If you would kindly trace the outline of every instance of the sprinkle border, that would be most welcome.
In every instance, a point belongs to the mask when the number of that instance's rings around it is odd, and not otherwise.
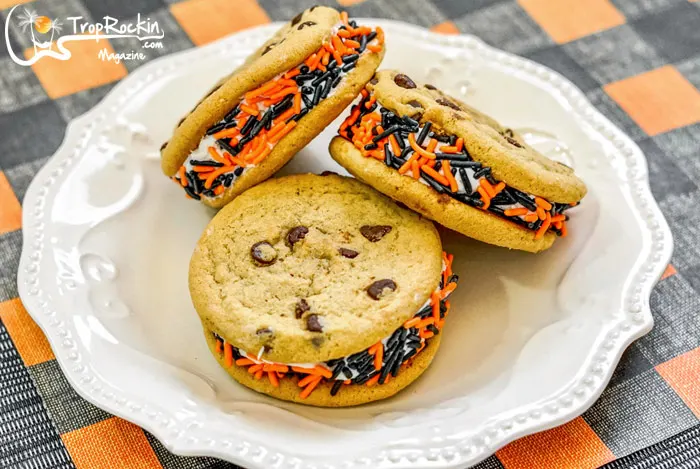
[[[602,392],[624,350],[631,342],[651,329],[653,321],[649,307],[649,296],[654,283],[661,275],[671,255],[672,241],[670,230],[649,189],[646,162],[640,149],[604,116],[600,114],[571,82],[546,67],[488,46],[476,37],[464,35],[442,36],[418,27],[394,21],[356,18],[361,21],[382,26],[387,34],[404,36],[442,46],[458,48],[476,53],[491,65],[512,74],[526,74],[545,88],[560,101],[566,102],[577,117],[611,144],[611,157],[621,163],[637,219],[645,230],[643,250],[626,282],[624,303],[615,319],[607,325],[607,333],[598,339],[596,352],[575,384],[544,401],[528,406],[516,413],[488,420],[469,436],[455,443],[427,441],[425,447],[409,450],[382,449],[372,456],[351,456],[345,461],[326,464],[325,468],[385,467],[406,468],[433,467],[454,468],[477,463],[511,441],[523,436],[567,422],[586,410]],[[18,286],[21,298],[28,311],[45,333],[68,380],[81,396],[105,410],[134,422],[156,435],[170,451],[180,454],[218,457],[252,468],[274,467],[299,469],[317,467],[314,461],[304,461],[287,453],[284,448],[273,448],[248,441],[209,438],[200,422],[179,423],[172,412],[142,398],[124,395],[94,372],[89,356],[80,346],[74,327],[61,320],[61,313],[53,309],[40,285],[38,277],[41,267],[50,190],[68,169],[79,161],[88,142],[96,131],[114,111],[153,80],[173,71],[181,64],[214,56],[227,57],[232,45],[251,49],[262,42],[282,24],[274,23],[237,34],[205,47],[154,60],[120,82],[101,103],[82,117],[69,124],[64,142],[44,168],[38,173],[27,192],[23,214],[23,247],[18,274]]]

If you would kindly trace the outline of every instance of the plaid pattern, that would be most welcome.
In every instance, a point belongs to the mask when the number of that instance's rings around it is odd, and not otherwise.
[[[477,34],[489,43],[547,65],[571,79],[604,114],[635,139],[648,157],[652,190],[673,231],[676,247],[671,264],[650,297],[656,327],[627,350],[609,385],[597,403],[583,415],[566,425],[516,441],[477,466],[481,469],[546,467],[589,468],[612,462],[611,467],[652,467],[650,460],[673,456],[673,467],[698,467],[697,450],[700,445],[700,216],[700,190],[696,182],[700,177],[700,2],[683,0],[339,0],[325,3],[348,10],[352,15],[384,17],[411,22],[448,34],[461,32]],[[71,61],[42,60],[30,68],[13,64],[4,45],[0,46],[0,374],[0,467],[35,468],[208,468],[233,466],[210,458],[183,458],[170,453],[148,433],[87,403],[74,392],[63,376],[46,341],[17,298],[16,271],[21,247],[21,201],[32,177],[61,143],[67,122],[91,108],[122,78],[142,62],[109,63],[96,60],[96,51],[104,47],[119,53],[139,48],[128,40],[76,43]],[[148,59],[200,45],[241,29],[289,17],[318,0],[46,0],[24,1],[34,10],[51,17],[82,16],[87,22],[108,15],[126,20],[139,14],[156,19],[165,31],[164,49],[143,50]],[[10,24],[12,50],[21,51],[30,47],[25,35]],[[0,26],[4,30],[6,16],[17,0],[0,0]],[[42,145],[26,144],[41,134]],[[670,437],[667,442],[628,456]]]

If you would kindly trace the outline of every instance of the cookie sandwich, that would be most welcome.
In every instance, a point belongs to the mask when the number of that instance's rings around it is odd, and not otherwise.
[[[216,208],[223,206],[243,191],[268,178],[277,171],[329,124],[349,105],[376,70],[384,54],[384,36],[381,29],[360,25],[332,8],[319,6],[310,8],[296,16],[258,49],[234,72],[221,80],[195,108],[181,120],[170,140],[161,149],[162,171],[179,184],[188,196]]]
[[[334,175],[306,175],[270,179],[237,197],[214,217],[197,244],[190,263],[189,286],[193,304],[200,318],[210,350],[221,366],[237,381],[253,390],[284,400],[317,406],[334,407],[357,405],[392,396],[415,380],[429,365],[439,347],[442,328],[450,308],[448,297],[456,286],[457,276],[452,273],[452,257],[443,253],[440,239],[432,222],[404,208],[358,180]]]
[[[380,191],[448,228],[484,242],[513,249],[536,252],[549,248],[557,237],[567,235],[567,210],[577,205],[587,192],[586,186],[570,167],[547,158],[528,145],[518,133],[503,126],[490,117],[428,84],[416,84],[410,77],[396,71],[379,71],[361,93],[361,101],[353,107],[329,146],[332,157],[352,174]]]

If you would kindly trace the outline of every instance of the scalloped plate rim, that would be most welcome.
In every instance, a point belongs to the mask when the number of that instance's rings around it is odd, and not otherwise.
[[[474,47],[484,53],[506,57],[511,67],[529,68],[532,75],[549,76],[548,93],[569,94],[569,98],[558,96],[557,100],[563,99],[576,109],[572,101],[577,100],[578,108],[586,110],[587,116],[581,118],[603,129],[613,135],[606,140],[628,150],[627,157],[635,164],[627,164],[627,170],[636,167],[637,174],[628,181],[637,185],[637,196],[647,205],[647,226],[655,221],[659,240],[655,258],[650,257],[653,250],[652,241],[644,237],[643,250],[650,248],[649,257],[642,263],[638,257],[636,268],[628,275],[629,279],[647,269],[640,282],[638,297],[626,312],[635,314],[634,325],[620,331],[613,350],[607,353],[613,357],[603,371],[603,376],[580,404],[549,418],[532,418],[517,429],[491,439],[487,437],[476,453],[469,451],[465,457],[445,450],[435,458],[425,448],[418,459],[394,458],[384,453],[375,460],[390,467],[416,469],[429,466],[447,468],[476,464],[515,439],[563,424],[580,415],[596,401],[605,388],[622,354],[631,343],[651,330],[653,321],[649,305],[649,293],[670,259],[673,244],[670,230],[649,188],[646,158],[637,145],[593,106],[579,89],[563,76],[547,67],[489,46],[474,35],[440,35],[421,27],[397,21],[378,19],[365,19],[404,34],[416,34],[437,44],[444,43],[464,49]],[[251,39],[282,24],[274,23],[246,30],[224,38],[201,48],[190,49],[155,59],[131,73],[114,87],[94,108],[69,122],[63,142],[33,179],[23,200],[23,243],[18,272],[18,291],[24,306],[46,336],[60,366],[70,384],[81,397],[110,413],[135,423],[152,433],[170,451],[180,455],[217,457],[251,468],[265,468],[268,461],[281,468],[286,457],[279,448],[266,449],[261,457],[251,456],[250,445],[244,444],[245,450],[236,454],[230,444],[212,445],[201,443],[190,443],[178,436],[173,437],[142,409],[152,407],[162,409],[146,401],[137,411],[93,394],[71,366],[70,351],[60,345],[62,339],[49,321],[57,313],[40,304],[30,285],[31,243],[38,230],[34,223],[37,217],[28,207],[43,205],[42,187],[53,177],[53,186],[63,173],[62,166],[68,167],[78,160],[72,153],[84,134],[96,125],[90,120],[122,95],[128,95],[130,85],[169,62],[191,55],[203,55],[214,53],[228,44]],[[644,225],[639,201],[630,193],[632,207],[640,225]],[[529,413],[542,412],[548,399],[528,404]],[[341,461],[344,468],[365,464],[367,459]],[[285,467],[310,467],[296,456]],[[487,429],[492,417],[473,433],[481,436]],[[120,391],[105,381],[102,386],[109,388],[117,398]],[[327,468],[340,467],[341,462],[334,463]],[[267,457],[269,453],[277,457],[276,462]],[[87,357],[85,366],[91,365]],[[650,226],[642,227],[651,232]]]

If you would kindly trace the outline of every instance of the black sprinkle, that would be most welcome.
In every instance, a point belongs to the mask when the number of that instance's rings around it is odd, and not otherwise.
[[[298,85],[302,85],[305,82],[315,77],[315,75],[306,73],[302,73],[294,77]]]
[[[235,169],[234,174],[237,178],[238,177],[244,172],[244,168],[243,167],[239,167]]]
[[[304,103],[306,108],[309,109],[313,107],[313,100],[312,96],[311,98],[305,94],[302,94],[302,99]]]
[[[195,193],[193,189],[189,186],[185,186],[187,187],[184,187],[185,192],[192,198],[196,200],[200,200],[202,198],[197,194]]]
[[[336,380],[331,389],[330,394],[331,396],[335,396],[338,392],[344,381]]]
[[[458,168],[458,172],[464,186],[465,192],[469,194],[473,193],[473,187],[472,189],[471,183],[465,169],[463,168]]]
[[[331,361],[325,363],[330,367],[331,367],[335,366],[333,370],[332,375],[330,379],[333,380],[337,378],[340,374],[341,373],[344,366],[344,362],[337,363],[331,363]]]
[[[443,186],[432,178],[432,177],[425,173],[421,167],[421,174],[425,181],[435,190],[439,193],[449,192],[445,186]]]
[[[391,166],[392,159],[392,155],[389,143],[385,143],[384,146],[385,159],[385,163],[387,166]]]
[[[425,139],[430,131],[432,124],[431,122],[426,122],[416,138],[416,142],[418,145],[422,145]]]
[[[456,154],[440,153],[436,153],[436,159],[439,160],[462,161],[469,161],[467,156],[463,154],[460,153]]]
[[[343,72],[348,72],[356,67],[356,63],[353,62],[343,66],[342,69]]]
[[[477,180],[485,176],[490,173],[491,169],[492,168],[486,167],[482,167],[482,168],[476,171],[473,176],[475,180]]]
[[[347,56],[342,57],[342,61],[347,64],[347,63],[351,63],[357,61],[359,58],[359,54],[355,53],[357,54],[345,55]]]
[[[299,120],[307,114],[308,114],[309,110],[309,108],[303,108],[301,112],[292,118],[293,120],[297,121]]]
[[[370,143],[364,146],[364,149],[370,151],[368,150],[373,150],[377,148],[378,147],[377,143],[373,143],[375,142],[371,143]]]
[[[327,70],[332,70],[336,68],[337,66],[337,62],[334,60],[330,60],[329,64],[326,66]]]
[[[321,99],[325,99],[329,94],[332,87],[332,80],[331,82],[330,80],[326,82],[325,86],[323,86],[323,90],[321,95]]]
[[[398,131],[399,130],[399,126],[397,125],[393,125],[385,130],[374,137],[372,141],[376,143],[377,142],[382,139]]]
[[[190,165],[203,166],[216,167],[220,167],[224,166],[224,164],[216,161],[208,160],[190,160]]]
[[[236,105],[224,118],[225,122],[229,122],[232,120],[237,116],[240,111],[240,109],[239,105]]]
[[[520,191],[512,190],[511,193],[524,207],[531,211],[535,211],[537,207],[535,203],[526,195]]]
[[[234,156],[241,151],[239,149],[238,151],[233,147],[232,147],[229,143],[222,139],[218,140],[217,139],[217,144],[223,148],[224,150],[228,152],[233,156]]]
[[[221,122],[211,127],[207,130],[206,135],[211,135],[224,129],[224,128],[226,124],[225,122]]]
[[[368,43],[372,41],[376,36],[377,35],[376,31],[373,31],[367,35],[367,41]]]
[[[400,157],[400,158],[405,159],[408,155],[410,153],[413,151],[412,147],[408,146],[405,146],[402,151]]]
[[[234,178],[234,174],[228,173],[230,174],[225,175],[223,186],[226,188],[230,187],[232,183]]]
[[[312,102],[312,106],[310,107],[316,106],[319,102],[321,98],[322,91],[323,91],[322,87],[318,86],[315,90]]]
[[[367,44],[367,37],[366,35],[362,35],[360,41],[360,46],[358,50],[359,53],[361,53],[365,51]]]
[[[432,138],[434,138],[438,141],[442,143],[449,143],[451,138],[446,135],[438,134],[434,132],[432,132],[428,135]]]
[[[478,169],[482,167],[481,163],[473,161],[455,160],[450,160],[451,165],[452,167],[461,168],[465,168]]]
[[[326,80],[331,76],[331,72],[325,72],[327,73],[322,73],[320,76],[313,80],[310,84],[313,88],[317,86],[322,82]]]
[[[300,68],[300,70],[301,74],[305,74],[309,72],[309,67],[306,65],[302,65]]]
[[[433,332],[434,335],[438,335],[440,331],[439,330],[435,325],[431,324],[430,323],[427,327],[428,330],[432,332]]]
[[[342,78],[342,76],[338,75],[333,81],[331,85],[331,88],[335,88],[338,85]]]
[[[242,135],[247,136],[256,124],[258,122],[255,117],[251,116],[246,122],[246,124],[242,127],[241,132]]]

